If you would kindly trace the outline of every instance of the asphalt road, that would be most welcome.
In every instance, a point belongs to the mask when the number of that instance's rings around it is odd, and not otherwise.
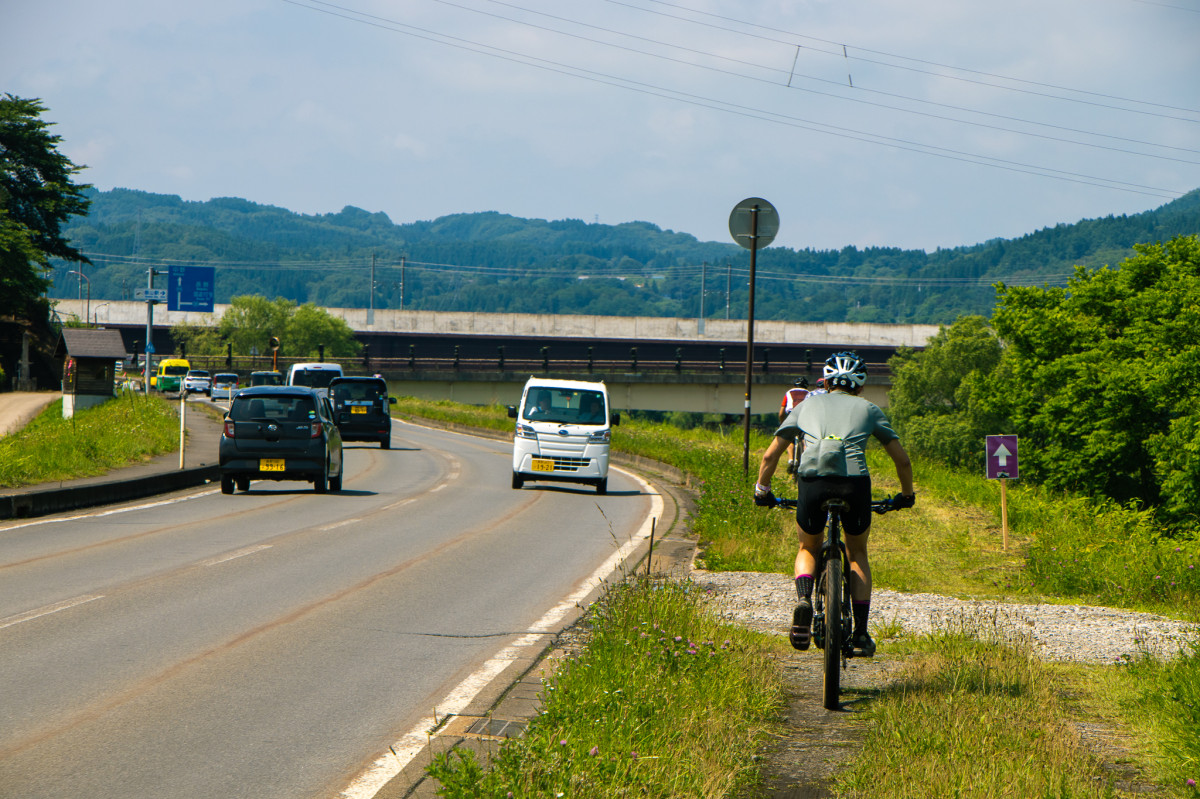
[[[397,424],[389,452],[374,446],[349,446],[344,492],[317,497],[305,483],[252,483],[250,494],[221,495],[215,487],[133,505],[0,525],[0,797],[179,797],[279,799],[334,796],[492,654],[513,642],[600,565],[640,526],[652,503],[637,482],[614,470],[606,498],[589,488],[539,483],[510,489],[510,444]]]

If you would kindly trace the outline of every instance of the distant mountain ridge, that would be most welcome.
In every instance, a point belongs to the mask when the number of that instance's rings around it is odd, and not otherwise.
[[[329,307],[368,307],[372,270],[375,276],[374,308],[694,317],[701,313],[700,292],[704,281],[704,316],[745,318],[749,253],[732,243],[706,242],[644,222],[607,225],[519,218],[495,212],[447,215],[430,221],[395,224],[385,215],[347,206],[337,214],[305,215],[232,197],[193,203],[174,196],[116,189],[90,192],[92,207],[88,217],[71,219],[65,234],[95,262],[87,270],[93,301],[131,298],[134,289],[146,285],[146,266],[188,263],[216,265],[218,303],[243,294],[279,296]],[[1021,237],[932,252],[884,248],[815,251],[772,247],[759,252],[755,317],[817,322],[947,323],[966,313],[989,314],[994,303],[994,282],[1062,284],[1076,266],[1116,265],[1131,254],[1133,245],[1200,233],[1200,189],[1159,208],[1136,215],[1102,218],[1048,228]],[[55,296],[76,296],[79,287],[65,265],[56,272]]]

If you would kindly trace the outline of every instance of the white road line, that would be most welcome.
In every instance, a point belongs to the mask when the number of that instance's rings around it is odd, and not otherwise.
[[[199,562],[201,566],[213,566],[256,553],[260,551],[272,548],[272,545],[265,544],[249,547]]]
[[[438,704],[433,715],[424,717],[408,732],[391,746],[388,754],[381,756],[343,790],[337,799],[372,799],[378,791],[405,768],[437,734],[432,732],[440,722],[450,716],[460,714],[483,688],[493,680],[514,660],[529,656],[528,649],[542,646],[544,637],[558,623],[598,585],[608,578],[642,541],[648,539],[655,519],[661,517],[664,504],[660,495],[639,475],[609,466],[633,478],[652,499],[650,512],[639,530],[586,579],[574,592],[552,608],[533,625],[533,630],[502,650],[456,687]]]
[[[191,495],[105,511],[89,513],[66,517],[55,517],[6,526],[0,526],[0,533],[28,527],[74,521],[84,519],[97,518],[169,505],[219,493],[219,489],[212,489]]]
[[[104,595],[84,595],[20,614],[0,619],[0,630],[12,626],[96,600],[102,599]]]

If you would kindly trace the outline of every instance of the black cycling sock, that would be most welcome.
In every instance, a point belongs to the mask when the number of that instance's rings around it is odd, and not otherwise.
[[[811,601],[811,597],[814,585],[814,579],[812,575],[801,575],[795,578],[797,593],[800,599],[807,599]]]
[[[870,599],[866,600],[853,600],[852,603],[854,619],[854,634],[856,635],[861,632],[866,632],[870,608]]]

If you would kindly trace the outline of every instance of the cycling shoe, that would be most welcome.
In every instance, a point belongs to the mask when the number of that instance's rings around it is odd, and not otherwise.
[[[803,651],[809,648],[812,636],[812,626],[813,612],[810,600],[802,599],[793,612],[793,622],[789,634],[789,640],[794,649]]]
[[[813,642],[818,649],[824,649],[825,618],[823,613],[818,613],[813,617],[812,632]]]
[[[868,633],[864,631],[853,634],[853,655],[859,657],[865,657],[869,658],[874,656],[876,649],[876,644]]]

